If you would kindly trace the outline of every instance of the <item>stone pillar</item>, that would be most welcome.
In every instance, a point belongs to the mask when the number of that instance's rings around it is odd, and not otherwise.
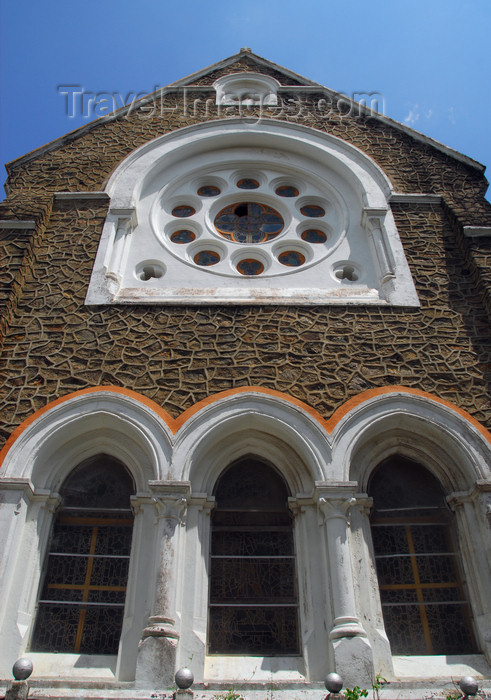
[[[365,208],[363,212],[362,223],[368,234],[375,252],[380,274],[381,283],[383,284],[395,278],[394,265],[390,251],[390,246],[387,245],[384,223],[384,219],[387,214],[387,209]]]
[[[491,604],[489,598],[491,587],[491,480],[482,479],[475,482],[474,486],[470,491],[453,493],[447,496],[447,500],[456,516],[460,555],[463,564],[468,592],[477,634],[477,643],[486,660],[491,664]]]
[[[116,208],[111,208],[109,213],[114,220],[114,235],[107,265],[107,273],[108,281],[113,282],[118,289],[122,275],[122,270],[127,252],[129,236],[136,227],[137,223],[135,208],[120,209]]]
[[[343,679],[346,685],[369,685],[374,675],[372,651],[365,631],[357,617],[349,539],[349,510],[356,502],[352,489],[345,486],[338,486],[327,490],[323,488],[317,500],[320,516],[320,524],[325,527],[328,552],[328,579],[327,583],[330,588],[330,598],[334,615],[334,623],[329,635],[334,652],[336,671]]]
[[[165,689],[174,682],[177,648],[179,633],[176,627],[176,598],[177,558],[180,526],[184,525],[189,494],[189,483],[152,482],[151,486],[154,493],[153,499],[156,511],[155,527],[157,528],[158,555],[158,566],[156,574],[155,596],[151,615],[145,628],[139,645],[136,674],[137,685],[149,687],[157,691]]]

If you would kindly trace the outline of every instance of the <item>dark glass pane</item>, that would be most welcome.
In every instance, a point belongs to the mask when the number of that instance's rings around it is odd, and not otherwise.
[[[297,624],[297,596],[292,521],[288,508],[288,492],[281,476],[272,468],[253,458],[245,458],[229,467],[220,478],[215,491],[216,507],[212,514],[212,543],[211,547],[209,645],[210,653],[273,655],[298,653]]]
[[[183,218],[191,216],[195,214],[195,210],[192,206],[186,205],[182,205],[175,207],[172,211],[172,215],[176,217]]]
[[[210,266],[215,264],[219,262],[220,258],[219,254],[213,251],[209,250],[205,250],[197,253],[194,257],[194,261],[197,265],[204,266]]]
[[[211,560],[210,603],[236,602],[247,603],[295,603],[295,588],[293,560],[289,559],[220,558]]]
[[[214,223],[219,234],[238,243],[260,243],[276,237],[283,230],[284,222],[280,214],[271,207],[255,202],[239,202],[228,206],[221,210],[215,218]]]
[[[96,649],[98,654],[116,654],[118,650],[120,636],[123,617],[123,608],[117,607],[97,607],[88,607],[85,616],[80,652],[90,654]]]
[[[226,470],[219,481],[215,493],[218,509],[255,510],[274,510],[287,511],[287,502],[288,494],[283,479],[277,472],[267,465],[251,458],[242,460]]]
[[[392,654],[397,655],[409,654],[420,655],[425,655],[429,653],[427,644],[424,633],[419,606],[395,606],[384,606],[383,610],[385,626],[390,641]]]
[[[315,205],[306,205],[301,208],[301,212],[304,216],[313,217],[321,217],[325,215],[325,210],[321,206]]]
[[[290,266],[295,267],[303,265],[305,263],[305,259],[304,255],[296,251],[285,251],[278,256],[279,262],[286,266]]]
[[[173,233],[170,237],[171,241],[177,244],[185,244],[194,241],[196,236],[193,231],[187,230],[180,230]]]
[[[71,652],[75,647],[75,643],[80,615],[80,611],[79,607],[64,606],[40,604],[38,614],[36,626],[31,646],[31,650],[42,652]]]
[[[375,510],[386,509],[420,508],[424,511],[425,507],[444,507],[443,493],[440,485],[436,478],[426,469],[414,461],[404,457],[397,456],[384,461],[377,469],[369,484],[369,491],[374,500]]]
[[[291,533],[289,529],[285,531],[249,531],[245,530],[237,531],[221,531],[215,532],[212,542],[212,555],[264,556],[289,556],[293,555],[293,545]]]
[[[220,189],[215,186],[210,185],[206,186],[203,186],[198,189],[198,195],[207,197],[211,197],[216,196],[220,193]]]
[[[102,654],[117,654],[123,614],[131,544],[133,518],[129,509],[133,483],[123,466],[113,459],[103,455],[83,463],[70,475],[61,489],[64,505],[55,521],[45,579],[40,599],[38,614],[31,648],[35,651]]]
[[[309,229],[302,232],[301,237],[304,241],[317,244],[326,242],[328,236],[322,231],[314,229]]]
[[[262,655],[266,656],[298,654],[297,625],[297,613],[296,608],[281,607],[267,608],[256,608],[210,607],[210,626],[209,649],[210,653],[223,654]]]
[[[446,510],[442,490],[437,480],[419,464],[402,457],[392,457],[382,463],[371,480],[369,492],[374,499],[374,510],[372,520],[372,534],[386,631],[390,641],[393,654],[439,654],[472,653],[475,648],[469,616],[469,608],[459,579],[458,562],[452,538],[450,513]]]
[[[264,270],[264,265],[260,261],[253,259],[245,259],[240,261],[237,265],[237,270],[242,274],[248,276],[255,276],[261,274]]]
[[[100,455],[85,462],[75,469],[65,482],[61,490],[64,507],[71,507],[80,506],[84,508],[130,508],[130,497],[134,490],[133,481],[124,467],[115,459],[106,455]]]
[[[237,182],[237,187],[243,189],[255,189],[259,188],[260,185],[258,181],[254,179],[248,178],[243,178]]]
[[[279,186],[275,191],[278,196],[289,197],[294,197],[298,196],[299,192],[297,188],[293,186],[283,185],[284,186]]]

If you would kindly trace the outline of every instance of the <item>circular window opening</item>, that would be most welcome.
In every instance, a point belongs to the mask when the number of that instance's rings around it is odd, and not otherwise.
[[[238,202],[224,208],[216,216],[214,222],[217,232],[223,237],[234,242],[247,244],[267,242],[277,237],[283,229],[284,225],[283,219],[279,213],[271,207],[253,202]]]
[[[237,183],[237,187],[241,189],[256,189],[260,187],[260,183],[256,180],[251,178],[242,178],[244,179],[240,179]]]
[[[325,211],[322,207],[318,205],[309,204],[303,206],[300,211],[301,211],[302,215],[309,217],[321,217],[325,215]]]
[[[278,196],[287,197],[296,197],[299,195],[299,191],[296,187],[288,185],[283,185],[276,188],[275,192]]]
[[[327,235],[323,231],[316,229],[308,229],[303,231],[301,235],[302,240],[307,242],[316,244],[325,243],[327,239]]]
[[[214,251],[210,250],[204,250],[199,252],[195,255],[193,259],[196,264],[202,266],[210,266],[215,264],[220,261],[220,255]]]
[[[253,276],[261,274],[264,270],[264,266],[259,260],[248,258],[240,261],[236,266],[239,273],[246,276]]]
[[[175,232],[170,236],[170,240],[174,243],[179,244],[185,244],[194,241],[196,237],[194,232],[189,230],[180,230]]]
[[[200,187],[197,191],[197,194],[204,197],[213,197],[218,195],[222,192],[221,191],[218,187],[210,185]]]
[[[297,251],[283,251],[278,257],[279,262],[286,266],[297,267],[303,265],[305,262],[305,256]]]
[[[196,210],[192,206],[186,205],[180,205],[175,207],[174,207],[172,211],[172,215],[176,217],[183,218],[191,216],[195,214]]]

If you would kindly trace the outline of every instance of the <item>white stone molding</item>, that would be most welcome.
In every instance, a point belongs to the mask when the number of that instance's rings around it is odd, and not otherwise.
[[[491,444],[480,429],[450,406],[424,395],[395,391],[370,398],[345,415],[335,428],[331,437],[334,447],[332,463],[340,470],[330,476],[341,480],[350,478],[359,482],[361,489],[365,490],[372,470],[384,459],[394,453],[399,453],[423,463],[435,473],[447,492],[469,489],[476,480],[490,478]]]
[[[420,305],[388,202],[392,186],[383,171],[364,153],[330,134],[279,120],[262,119],[254,123],[235,118],[209,122],[177,130],[140,147],[119,165],[105,189],[112,202],[105,224],[86,300],[86,304],[131,303],[213,304],[218,303],[372,304],[412,306]],[[219,231],[217,217],[228,208],[243,205],[273,208],[283,224],[270,238],[247,241]],[[262,268],[257,274],[241,273],[240,261],[254,259]],[[257,180],[256,189],[240,189],[237,184],[242,178]],[[299,190],[295,196],[280,196],[277,191],[284,184]],[[137,221],[123,223],[123,213],[136,211]],[[200,260],[200,254],[211,252],[215,257],[213,264]],[[305,214],[305,205],[321,207],[317,214]],[[214,186],[214,195],[200,194],[202,186]],[[187,215],[173,213],[177,207],[189,207]],[[362,215],[365,209],[379,214],[367,217]],[[173,237],[184,232],[187,238],[178,240]],[[317,238],[309,238],[308,231],[314,231]]]
[[[464,226],[463,230],[465,236],[470,238],[481,237],[491,237],[491,226]]]
[[[119,209],[111,208],[109,212],[107,220],[112,225],[114,232],[114,237],[110,245],[108,258],[105,264],[107,278],[115,283],[114,289],[118,288],[121,281],[121,270],[124,265],[128,253],[129,235],[137,227],[136,210],[132,208]]]
[[[387,213],[387,209],[382,209],[366,208],[363,210],[362,221],[371,239],[373,247],[375,250],[377,261],[382,285],[395,277],[395,265],[391,255],[385,232],[384,220]]]
[[[42,413],[23,430],[6,455],[2,468],[2,477],[25,477],[31,480],[36,490],[43,489],[56,492],[74,466],[95,454],[104,453],[109,454],[124,463],[134,476],[138,492],[146,492],[149,480],[166,477],[171,459],[172,434],[165,422],[145,404],[130,396],[108,390],[91,393],[81,393],[51,407]]]
[[[8,220],[0,220],[0,230],[8,230],[12,229],[17,230],[33,230],[36,226],[36,222],[33,220],[22,220],[10,219]]]
[[[468,592],[475,622],[475,630],[479,646],[487,661],[491,664],[491,603],[489,593],[491,589],[491,540],[486,515],[486,511],[491,502],[491,479],[478,481],[474,487],[467,492],[452,493],[447,496],[447,500],[456,516],[460,555],[462,561],[465,577],[464,583]]]
[[[247,108],[257,105],[267,107],[272,106],[276,106],[278,102],[277,93],[281,85],[276,79],[261,73],[247,72],[240,73],[231,73],[221,77],[212,84],[216,92],[216,104],[220,106],[242,106]]]

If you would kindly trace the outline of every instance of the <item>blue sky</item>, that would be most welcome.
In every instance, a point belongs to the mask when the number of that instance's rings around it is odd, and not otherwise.
[[[1,16],[0,55],[1,62],[0,157],[2,165],[92,120],[79,111],[72,118],[66,114],[66,99],[58,86],[79,85],[88,93],[112,93],[120,100],[130,93],[146,93],[229,56],[248,45],[255,53],[345,94],[376,92],[382,94],[385,115],[404,123],[487,165],[491,179],[491,143],[490,134],[491,0],[370,0],[301,0],[249,0],[240,3],[235,0],[84,0],[83,4],[67,0],[0,0]]]

